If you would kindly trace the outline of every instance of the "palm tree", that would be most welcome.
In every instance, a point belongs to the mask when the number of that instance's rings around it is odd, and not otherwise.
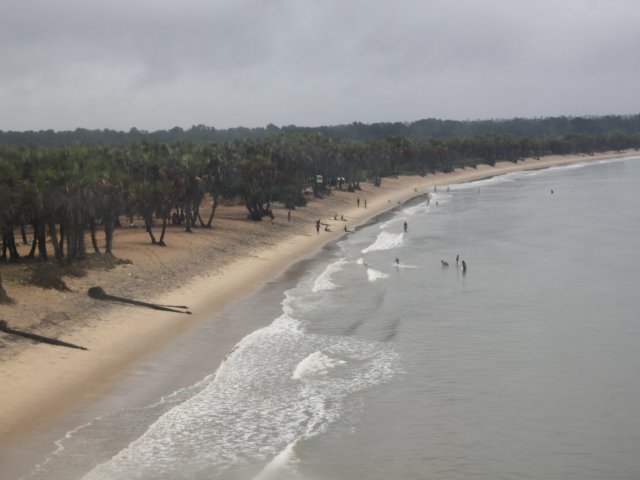
[[[6,260],[8,251],[10,261],[17,261],[19,257],[15,240],[14,232],[14,228],[16,221],[19,217],[22,193],[20,188],[21,172],[16,168],[18,151],[6,149],[0,157],[0,233],[2,240],[2,250],[1,259]]]
[[[200,218],[201,227],[208,228],[212,228],[213,219],[221,198],[230,195],[230,159],[232,156],[230,144],[227,143],[221,147],[214,145],[205,146],[202,152],[207,161],[203,178],[203,186],[205,190],[211,198],[212,204],[210,215],[206,224]]]

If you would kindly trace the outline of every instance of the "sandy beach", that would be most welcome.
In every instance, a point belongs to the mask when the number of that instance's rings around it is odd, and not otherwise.
[[[4,287],[16,304],[0,306],[0,319],[6,320],[12,328],[28,330],[86,347],[87,351],[68,349],[0,335],[0,395],[3,407],[0,413],[0,447],[32,436],[58,418],[104,395],[139,361],[231,303],[249,294],[299,260],[313,254],[326,243],[345,235],[344,226],[352,230],[373,217],[437,186],[465,182],[521,170],[547,168],[553,166],[629,155],[635,152],[610,152],[593,156],[554,156],[513,162],[501,162],[492,167],[486,165],[431,175],[383,179],[381,188],[362,183],[362,191],[352,193],[341,191],[293,211],[290,223],[285,209],[277,208],[274,221],[250,222],[243,207],[221,207],[211,230],[197,229],[191,235],[178,226],[168,232],[166,249],[152,246],[144,229],[124,228],[116,232],[113,255],[132,262],[109,269],[91,269],[86,275],[65,279],[70,291],[45,290],[19,282],[16,278],[18,266],[3,265]],[[189,306],[192,316],[96,301],[86,296],[87,288],[100,284],[108,293],[148,302]],[[330,227],[316,232],[315,222],[319,219]],[[347,220],[333,220],[335,214]]]

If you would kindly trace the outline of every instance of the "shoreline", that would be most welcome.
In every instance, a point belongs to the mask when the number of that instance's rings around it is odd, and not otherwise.
[[[1,363],[3,409],[0,415],[0,446],[25,441],[72,412],[99,399],[113,389],[140,361],[189,331],[205,319],[212,317],[234,302],[256,291],[267,282],[279,276],[293,265],[316,254],[323,246],[345,235],[342,229],[345,222],[330,220],[330,199],[313,202],[312,212],[325,211],[323,221],[332,225],[333,231],[315,233],[315,226],[309,217],[300,222],[302,228],[285,236],[283,241],[277,237],[272,245],[255,248],[247,254],[233,258],[221,268],[204,268],[198,276],[188,279],[189,268],[175,275],[174,280],[178,286],[150,301],[173,304],[188,304],[194,313],[189,317],[125,307],[99,308],[95,319],[72,326],[63,339],[70,342],[88,346],[90,351],[74,351],[43,345],[30,345]],[[481,164],[475,169],[459,169],[447,174],[441,172],[423,177],[404,177],[397,179],[383,179],[382,188],[366,186],[362,192],[341,195],[351,204],[338,204],[351,229],[370,223],[372,219],[425,192],[434,186],[471,182],[522,170],[534,170],[569,164],[595,161],[636,155],[635,150],[589,156],[577,155],[544,157],[539,160],[527,159],[517,163],[499,162],[493,167]],[[367,208],[356,207],[354,203],[357,196],[367,198]],[[119,266],[119,274],[134,267]],[[192,258],[193,262],[204,263],[202,258]],[[95,312],[88,310],[83,313],[87,316]],[[223,357],[228,351],[216,352]],[[116,274],[112,271],[107,276]]]

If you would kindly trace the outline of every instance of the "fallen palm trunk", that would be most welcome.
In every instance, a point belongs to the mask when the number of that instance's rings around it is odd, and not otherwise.
[[[107,294],[101,287],[92,287],[88,289],[88,295],[92,298],[99,300],[109,300],[122,303],[136,305],[158,310],[179,313],[191,314],[187,306],[179,306],[155,304],[134,300],[122,297],[119,297]]]
[[[23,337],[37,342],[77,349],[84,350],[89,350],[86,348],[81,346],[66,342],[56,339],[26,332],[21,331],[10,328],[5,320],[0,320],[0,331],[10,334]]]

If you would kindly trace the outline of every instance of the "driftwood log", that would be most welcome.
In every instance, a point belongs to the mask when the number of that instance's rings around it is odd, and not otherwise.
[[[0,320],[0,331],[9,334],[18,336],[32,340],[41,343],[45,343],[57,346],[61,346],[69,348],[84,350],[89,350],[86,348],[81,346],[66,342],[53,338],[43,336],[10,328],[5,320]]]
[[[96,286],[88,289],[88,295],[92,298],[105,301],[111,301],[145,307],[157,310],[174,312],[177,313],[191,314],[187,306],[166,305],[149,303],[111,295],[107,294],[102,287]]]

